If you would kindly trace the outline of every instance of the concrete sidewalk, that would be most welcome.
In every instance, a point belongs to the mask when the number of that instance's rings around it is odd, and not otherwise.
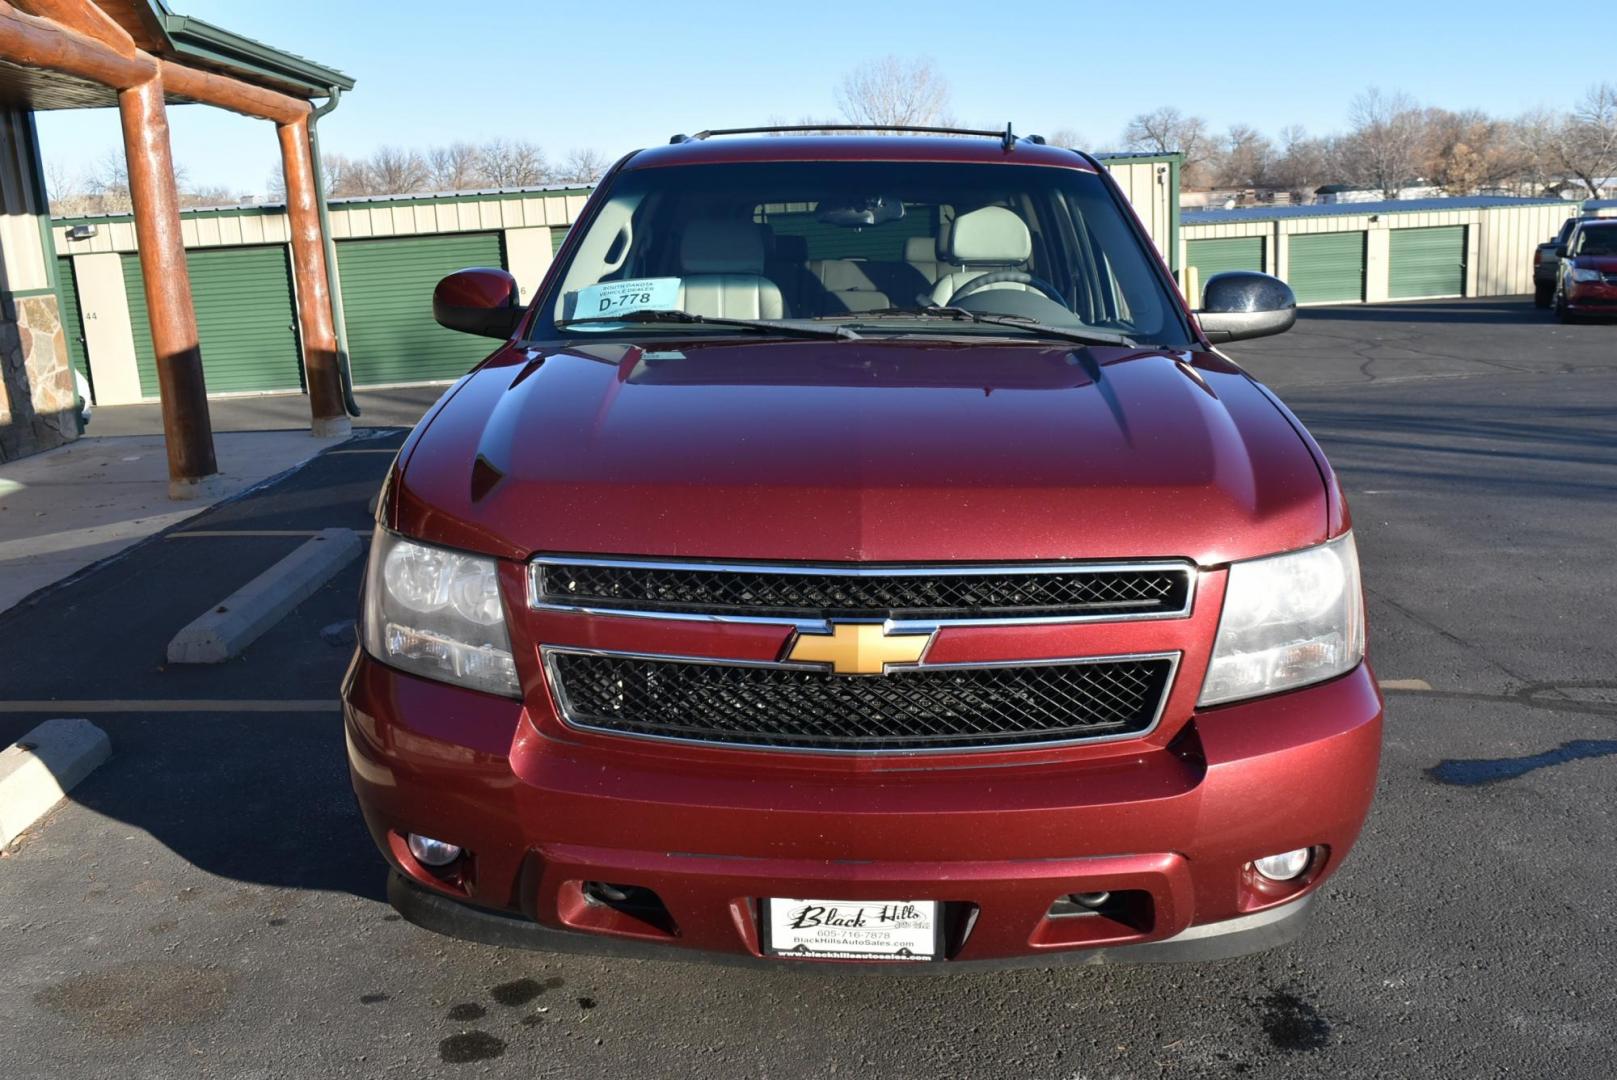
[[[52,451],[0,466],[0,612],[8,609],[33,592],[306,461],[345,438],[314,439],[305,431],[229,432],[214,435],[221,475],[207,497],[178,503],[169,499],[165,448],[161,434],[120,437],[88,437]]]
[[[308,429],[310,422],[309,400],[302,392],[209,398],[209,410],[214,432]],[[393,427],[412,428],[430,406],[448,389],[449,382],[359,390],[355,397],[363,415],[354,420],[353,427]],[[156,401],[139,404],[95,407],[88,430],[98,436],[155,435],[162,434],[161,407]]]

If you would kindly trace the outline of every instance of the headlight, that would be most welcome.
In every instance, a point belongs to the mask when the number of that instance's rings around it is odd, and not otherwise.
[[[500,597],[495,560],[416,543],[377,527],[372,538],[364,605],[366,651],[380,661],[418,675],[510,697],[521,696]]]
[[[1353,669],[1363,658],[1365,646],[1363,603],[1355,545],[1350,532],[1334,541],[1301,551],[1231,564],[1215,648],[1198,704],[1206,706],[1268,694],[1325,680]]]
[[[1598,283],[1601,279],[1603,274],[1600,270],[1588,268],[1573,268],[1569,275],[1572,281],[1580,283]]]

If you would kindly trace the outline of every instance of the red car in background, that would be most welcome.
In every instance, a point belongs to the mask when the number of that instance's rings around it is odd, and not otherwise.
[[[1349,512],[1330,465],[1294,415],[1212,345],[1287,329],[1295,317],[1292,292],[1273,277],[1237,271],[1207,281],[1203,311],[1192,314],[1117,186],[1093,158],[1004,131],[909,137],[711,132],[626,156],[601,183],[526,309],[505,271],[474,268],[444,279],[433,300],[440,323],[502,339],[495,353],[448,391],[403,444],[380,499],[363,600],[362,641],[343,686],[349,758],[363,816],[391,869],[389,898],[410,921],[451,935],[551,949],[698,955],[741,962],[947,969],[980,964],[1215,958],[1289,941],[1358,836],[1375,788],[1383,705],[1365,658],[1364,608]]]
[[[1582,316],[1617,316],[1617,220],[1594,219],[1577,222],[1561,249],[1554,301],[1555,313],[1562,322],[1570,322]]]

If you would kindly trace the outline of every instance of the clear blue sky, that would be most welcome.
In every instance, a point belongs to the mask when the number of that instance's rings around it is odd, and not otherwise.
[[[931,56],[950,81],[954,114],[961,123],[997,125],[1011,118],[1021,131],[1077,130],[1094,149],[1116,149],[1124,122],[1136,113],[1168,103],[1207,119],[1216,131],[1241,121],[1270,133],[1294,122],[1320,134],[1345,125],[1348,99],[1369,84],[1407,91],[1424,103],[1512,115],[1539,104],[1566,107],[1596,75],[1545,80],[1546,58],[1564,47],[1567,16],[1552,6],[1479,2],[1461,6],[1363,0],[1352,4],[1137,3],[953,0],[901,5],[815,0],[787,19],[784,5],[750,2],[427,3],[422,0],[170,0],[171,8],[341,69],[358,83],[322,127],[323,149],[357,157],[385,144],[417,146],[501,136],[536,141],[555,159],[577,146],[612,154],[665,141],[671,132],[835,114],[834,87],[850,66],[887,53]],[[175,156],[192,183],[261,193],[278,155],[270,126],[198,105],[171,109]],[[42,114],[41,139],[47,161],[78,172],[120,146],[114,112]]]

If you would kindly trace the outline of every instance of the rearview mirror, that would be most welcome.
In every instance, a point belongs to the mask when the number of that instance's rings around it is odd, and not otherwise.
[[[442,279],[435,288],[432,303],[434,317],[439,324],[449,329],[478,335],[506,339],[513,334],[523,314],[516,280],[509,272],[498,268],[471,268],[458,271]]]
[[[1215,344],[1282,333],[1294,325],[1296,317],[1296,301],[1292,289],[1284,282],[1270,275],[1249,271],[1229,271],[1210,276],[1203,290],[1203,308],[1196,314],[1207,339]]]

